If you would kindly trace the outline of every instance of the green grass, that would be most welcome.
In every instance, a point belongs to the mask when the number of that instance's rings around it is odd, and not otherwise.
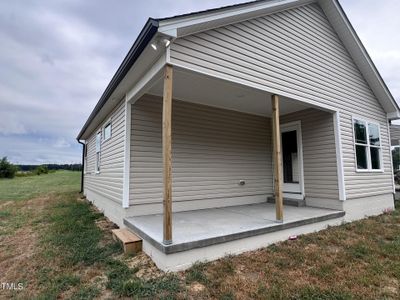
[[[80,172],[68,171],[59,171],[52,173],[26,177],[17,177],[13,179],[0,179],[0,201],[19,200],[25,200],[40,196],[41,195],[46,195],[52,192],[75,192],[79,190],[80,178]]]
[[[13,291],[13,295],[20,298],[53,299],[95,299],[99,297],[112,298],[156,299],[273,299],[345,300],[350,299],[400,299],[400,206],[392,213],[327,229],[317,233],[301,236],[295,241],[282,242],[260,250],[237,256],[229,256],[212,263],[198,263],[188,270],[177,274],[165,274],[159,277],[145,280],[138,275],[142,270],[137,267],[131,267],[129,258],[122,254],[121,246],[113,241],[109,232],[98,228],[97,221],[104,221],[104,216],[95,210],[87,201],[79,200],[79,172],[61,172],[53,174],[0,181],[0,185],[7,187],[5,191],[0,188],[1,200],[15,199],[14,203],[0,202],[0,258],[12,257],[9,267],[17,264],[16,277],[8,280],[26,283],[27,289],[20,292]],[[35,253],[28,257],[19,254],[13,247],[29,248],[35,246]],[[25,236],[21,244],[20,235],[28,229],[36,234],[36,243]],[[19,259],[24,259],[23,264],[17,265]]]

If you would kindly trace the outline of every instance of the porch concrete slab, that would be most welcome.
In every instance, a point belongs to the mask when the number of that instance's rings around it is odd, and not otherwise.
[[[123,223],[133,231],[161,251],[167,254],[173,253],[230,241],[242,238],[290,228],[341,217],[344,215],[344,211],[337,211],[333,210],[309,207],[304,207],[284,206],[284,223],[277,223],[275,220],[275,205],[270,203],[255,204],[206,209],[173,213],[172,223],[173,231],[173,244],[169,245],[163,245],[163,215],[159,214],[126,218]]]

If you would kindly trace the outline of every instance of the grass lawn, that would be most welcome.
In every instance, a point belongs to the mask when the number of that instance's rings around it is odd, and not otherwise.
[[[39,195],[42,195],[56,191],[59,192],[75,192],[79,190],[80,180],[80,172],[64,171],[59,171],[55,173],[43,174],[39,176],[17,177],[13,179],[0,179],[0,201],[9,200],[24,200],[31,199]]]
[[[188,271],[175,274],[167,274],[160,272],[146,255],[140,254],[134,257],[124,256],[119,245],[113,242],[110,232],[113,224],[108,221],[86,201],[79,199],[79,172],[60,171],[52,174],[8,180],[0,180],[0,283],[22,283],[24,288],[20,290],[0,290],[0,298],[39,299],[111,299],[115,298],[178,299],[400,299],[400,208],[388,214],[328,229],[321,232],[302,236],[297,241],[287,241],[259,250],[205,264],[197,264]]]

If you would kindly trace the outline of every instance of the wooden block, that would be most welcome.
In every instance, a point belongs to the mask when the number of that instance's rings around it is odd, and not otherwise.
[[[113,229],[112,232],[114,240],[119,241],[123,244],[124,253],[127,254],[135,254],[141,251],[142,249],[142,239],[127,229]]]

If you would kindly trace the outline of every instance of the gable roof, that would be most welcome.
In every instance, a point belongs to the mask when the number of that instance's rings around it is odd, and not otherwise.
[[[259,0],[255,1],[195,12],[164,18],[154,19],[150,18],[147,22],[103,94],[78,135],[78,141],[82,137],[99,112],[103,109],[105,105],[124,78],[142,56],[146,48],[156,36],[167,36],[173,39],[199,32],[258,17],[264,15],[312,3],[317,3],[321,6],[329,21],[337,33],[384,109],[388,114],[389,119],[400,119],[400,110],[396,102],[371,59],[348,19],[338,0]]]

